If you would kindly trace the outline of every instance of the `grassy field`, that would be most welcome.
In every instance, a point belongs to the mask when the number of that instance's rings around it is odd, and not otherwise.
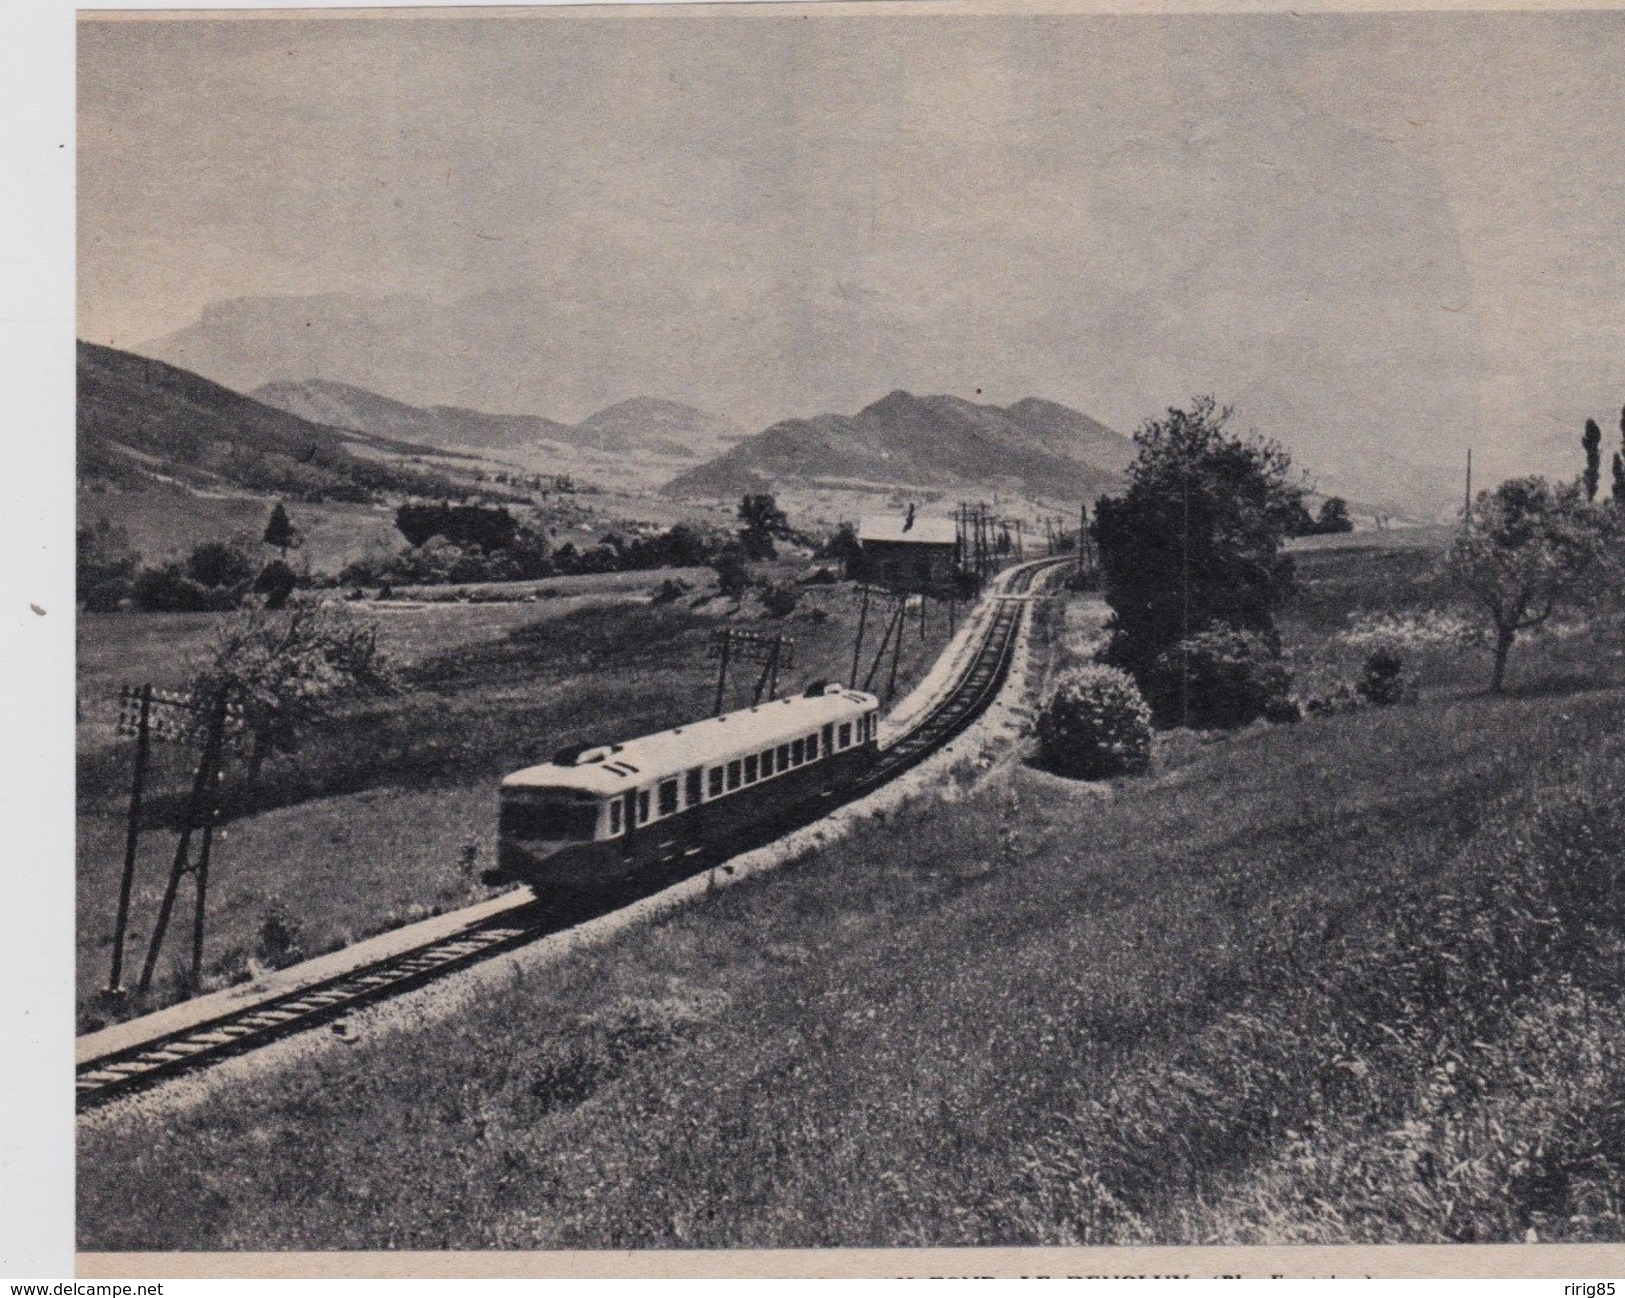
[[[484,894],[471,879],[494,858],[495,785],[504,773],[546,758],[574,739],[642,734],[706,714],[713,704],[716,667],[705,651],[718,626],[781,632],[795,641],[795,666],[780,676],[781,692],[815,680],[847,678],[858,602],[850,587],[806,587],[798,610],[783,620],[727,612],[728,603],[650,605],[618,574],[600,582],[623,603],[606,605],[576,582],[573,595],[533,603],[366,607],[405,669],[408,688],[399,697],[347,709],[291,757],[272,759],[250,789],[234,764],[224,789],[226,820],[212,869],[206,985],[217,986],[248,975],[252,962],[272,960],[261,939],[267,917],[285,912],[301,931],[306,956]],[[131,744],[112,734],[116,683],[133,678],[175,682],[183,652],[208,637],[209,615],[112,615],[84,619],[89,650],[81,661],[78,866],[79,993],[83,1028],[180,997],[182,942],[175,929],[152,996],[112,1006],[95,995],[106,981],[123,848]],[[175,839],[171,824],[189,777],[190,750],[155,745],[148,799],[156,828],[143,839],[132,911],[131,958],[139,958],[158,907]],[[904,638],[898,680],[903,692],[931,665],[947,637],[944,619],[933,614],[923,639],[914,624]],[[748,704],[753,678],[735,672],[725,707]],[[865,670],[881,634],[871,619]],[[646,589],[667,574],[641,574]],[[477,857],[472,872],[463,867],[471,845]]]
[[[873,830],[514,986],[460,1019],[333,1053],[184,1116],[140,1117],[81,1139],[79,1232],[83,1248],[489,1248],[1625,1239],[1625,1073],[1619,1053],[1625,971],[1620,846],[1625,827],[1625,669],[1614,628],[1521,647],[1509,696],[1483,696],[1479,658],[1465,649],[1422,684],[1418,702],[1212,738],[1170,736],[1150,776],[1085,787],[1017,766],[961,803],[916,802]],[[1392,606],[1395,575],[1360,550],[1324,556],[1286,630],[1300,651]]]

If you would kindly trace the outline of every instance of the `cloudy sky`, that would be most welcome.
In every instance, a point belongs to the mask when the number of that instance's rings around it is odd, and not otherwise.
[[[1472,444],[1488,473],[1561,468],[1587,414],[1613,425],[1625,395],[1625,96],[1620,93],[1625,13],[1150,17],[816,13],[754,6],[706,16],[667,8],[379,18],[85,21],[80,34],[80,332],[86,339],[163,352],[240,386],[272,377],[344,378],[404,399],[573,417],[638,392],[690,401],[757,427],[789,415],[851,411],[897,387],[1005,402],[1031,394],[1071,403],[1126,431],[1162,407],[1210,390],[1346,489],[1367,490],[1398,464],[1449,469]]]

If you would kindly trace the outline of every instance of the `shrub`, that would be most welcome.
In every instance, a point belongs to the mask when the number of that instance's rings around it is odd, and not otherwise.
[[[762,589],[761,597],[764,610],[770,617],[779,618],[786,617],[795,610],[799,601],[799,594],[793,586],[787,584],[783,585],[767,584]]]
[[[1403,664],[1399,655],[1391,649],[1383,648],[1375,651],[1366,659],[1360,679],[1356,686],[1358,693],[1369,703],[1380,706],[1391,705],[1400,701],[1404,692]]]
[[[216,611],[235,607],[239,593],[234,588],[207,586],[193,579],[178,562],[170,562],[159,567],[142,570],[133,583],[131,596],[135,606],[146,611],[183,612]]]
[[[187,576],[201,585],[213,588],[236,587],[248,582],[255,576],[254,560],[243,550],[230,542],[205,542],[194,547],[187,561]]]
[[[279,969],[298,962],[303,956],[303,927],[284,902],[273,897],[264,915],[258,933],[257,957],[261,964],[274,969]]]
[[[274,610],[282,608],[297,587],[298,579],[293,569],[283,560],[278,559],[270,562],[262,569],[255,581],[254,591],[265,596],[267,607]]]
[[[1178,643],[1159,655],[1151,674],[1151,703],[1158,718],[1169,724],[1186,724],[1199,728],[1231,729],[1278,710],[1278,703],[1287,697],[1292,679],[1272,645],[1257,633],[1216,626]]]
[[[711,564],[717,575],[719,589],[722,594],[736,600],[741,598],[748,584],[748,573],[743,554],[738,546],[731,545],[720,551]]]
[[[80,527],[76,534],[76,584],[79,599],[88,611],[113,611],[129,593],[140,562],[140,556],[133,550],[126,529],[114,527],[102,518],[93,526]]]
[[[1063,676],[1043,706],[1036,723],[1041,755],[1046,764],[1058,773],[1080,778],[1095,778],[1144,771],[1149,764],[1151,743],[1150,710],[1131,677],[1118,669],[1091,664],[1073,670]]]

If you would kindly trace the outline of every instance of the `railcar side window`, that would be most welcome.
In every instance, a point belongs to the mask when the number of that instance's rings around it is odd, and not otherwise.
[[[648,822],[650,809],[650,796],[648,790],[640,790],[637,795],[637,821],[640,825]]]
[[[710,768],[707,775],[708,797],[717,797],[723,793],[723,782],[724,776],[723,767]]]
[[[740,788],[741,778],[741,763],[738,759],[727,764],[727,786],[730,791]]]
[[[678,809],[678,780],[673,778],[661,782],[658,788],[658,814],[663,817],[675,814]]]
[[[754,784],[758,777],[759,764],[757,755],[753,754],[744,758],[744,784]]]
[[[852,735],[852,727],[850,723],[844,723],[839,727],[838,738],[838,744],[839,748],[844,749],[850,746]]]
[[[791,763],[790,758],[791,750],[789,744],[780,744],[776,751],[776,765],[778,770],[782,772],[788,769]]]
[[[806,744],[806,755],[808,761],[816,760],[819,754],[818,737],[816,733],[807,737]]]
[[[799,766],[803,764],[805,753],[805,741],[801,739],[795,739],[791,746],[791,762],[793,766]]]
[[[623,809],[621,799],[617,797],[610,802],[610,823],[609,834],[614,837],[622,832],[622,819]]]
[[[691,807],[700,803],[702,799],[702,784],[703,768],[693,768],[686,773],[685,784],[685,805]]]

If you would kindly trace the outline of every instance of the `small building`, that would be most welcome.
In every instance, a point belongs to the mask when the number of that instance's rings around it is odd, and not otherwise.
[[[958,534],[955,519],[918,517],[912,508],[905,514],[876,516],[860,519],[858,534],[867,580],[897,591],[939,593],[955,589],[959,574]]]

